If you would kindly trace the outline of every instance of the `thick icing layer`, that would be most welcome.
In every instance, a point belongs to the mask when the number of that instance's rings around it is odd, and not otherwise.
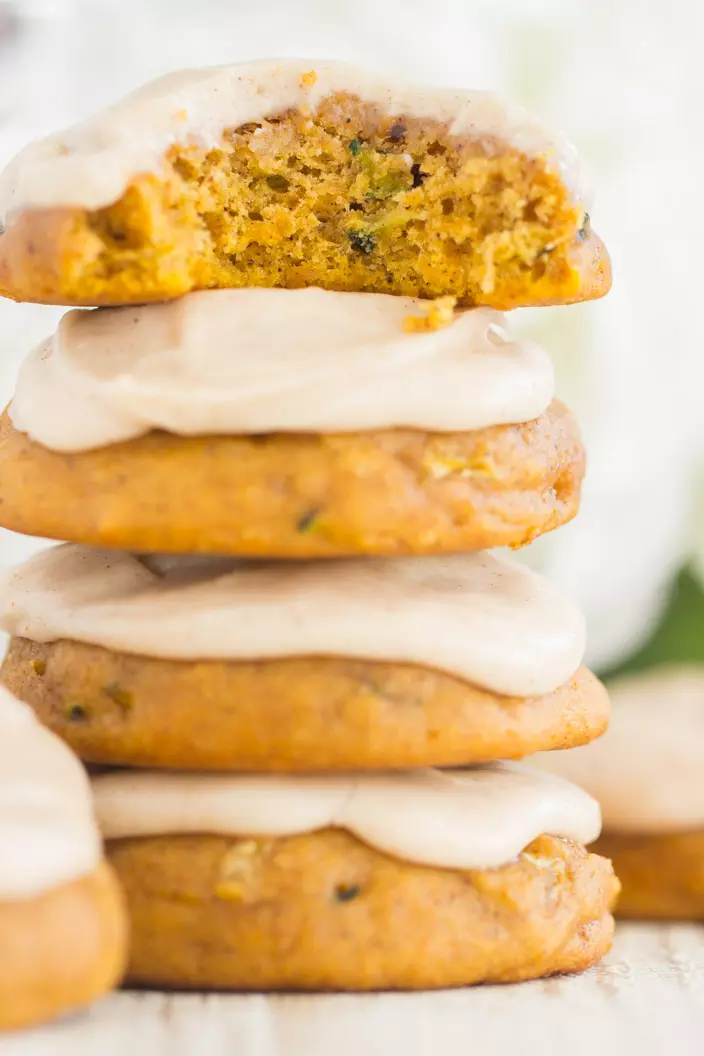
[[[548,165],[560,171],[579,202],[583,194],[575,151],[563,136],[549,133],[539,122],[520,107],[509,105],[491,92],[427,88],[390,81],[343,63],[285,59],[175,72],[146,85],[103,112],[79,124],[27,146],[0,175],[0,212],[5,214],[32,208],[72,206],[94,209],[109,205],[120,197],[132,179],[140,173],[159,171],[164,152],[174,143],[199,143],[211,148],[220,145],[224,130],[270,117],[292,108],[315,110],[321,101],[333,93],[348,92],[377,107],[388,116],[404,115],[448,122],[452,134],[494,139],[530,156],[545,156]]]
[[[332,560],[320,562],[243,562],[210,558],[175,558],[144,562],[129,554],[67,544],[46,549],[10,574],[0,588],[0,626],[11,634],[36,640],[75,639],[119,651],[177,659],[243,659],[306,655],[336,655],[421,664],[448,671],[497,693],[525,696],[549,693],[571,677],[582,660],[585,644],[584,622],[577,609],[546,581],[528,569],[485,552],[451,557]]]
[[[89,782],[82,766],[65,745],[38,722],[29,708],[0,686],[0,900],[17,900],[30,898],[88,873],[97,865],[100,855],[100,842],[92,811]]]
[[[380,850],[397,857],[434,866],[473,869],[498,867],[515,858],[534,838],[545,833],[589,844],[600,832],[599,804],[573,785],[518,764],[497,763],[462,771],[423,770],[369,775],[350,774],[322,777],[288,776],[214,775],[120,771],[96,777],[92,783],[100,828],[106,839],[180,833],[203,833],[267,837],[288,836],[332,826],[345,829]]]
[[[339,432],[401,426],[433,430],[472,430],[491,425],[527,421],[543,413],[553,396],[553,370],[547,353],[528,341],[511,342],[502,329],[504,316],[487,308],[457,313],[448,325],[432,332],[404,332],[404,319],[425,314],[427,304],[410,298],[316,290],[250,289],[197,292],[166,304],[95,311],[74,310],[63,317],[55,335],[32,352],[22,367],[11,409],[14,425],[44,446],[63,451],[80,451],[136,437],[155,427],[182,435],[279,431]]]
[[[665,667],[658,670],[620,678],[609,684],[613,715],[609,729],[603,737],[586,746],[562,752],[540,753],[531,760],[542,769],[575,781],[601,802],[605,828],[610,831],[662,833],[672,831],[704,828],[704,667]]]

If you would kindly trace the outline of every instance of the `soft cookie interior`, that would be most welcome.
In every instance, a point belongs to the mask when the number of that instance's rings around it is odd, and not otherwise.
[[[297,110],[228,131],[220,148],[174,147],[167,156],[160,179],[138,179],[118,203],[85,217],[85,237],[92,258],[81,281],[96,288],[117,270],[123,270],[140,250],[153,246],[172,257],[172,281],[180,286],[309,285],[430,296],[453,293],[465,303],[488,303],[507,307],[521,300],[578,295],[581,280],[568,259],[574,240],[588,237],[583,209],[573,204],[558,176],[547,173],[545,165],[497,143],[452,135],[445,124],[405,117],[389,118],[353,96],[338,94],[326,99],[313,116]]]

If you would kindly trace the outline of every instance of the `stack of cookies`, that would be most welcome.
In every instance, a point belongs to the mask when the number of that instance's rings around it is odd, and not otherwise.
[[[154,986],[251,989],[426,988],[523,979],[587,967],[610,945],[616,883],[609,862],[584,850],[601,828],[598,804],[578,787],[513,761],[528,753],[583,744],[602,733],[609,718],[604,688],[585,668],[582,616],[548,582],[487,549],[524,544],[576,514],[585,459],[575,422],[553,395],[552,365],[540,347],[508,336],[500,309],[600,297],[610,286],[608,258],[588,224],[571,147],[490,94],[424,90],[392,84],[343,65],[282,61],[172,74],[80,126],[26,148],[0,179],[0,199],[9,219],[0,241],[0,288],[8,297],[99,308],[67,313],[54,335],[28,356],[0,430],[0,521],[9,529],[70,541],[43,552],[8,576],[0,601],[2,624],[12,637],[1,679],[89,764],[101,764],[92,788],[109,858],[123,884],[133,927],[128,979]]]

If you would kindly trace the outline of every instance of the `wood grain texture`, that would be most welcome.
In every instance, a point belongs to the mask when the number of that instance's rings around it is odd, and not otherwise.
[[[615,948],[604,963],[581,976],[502,986],[424,994],[339,995],[312,997],[292,995],[260,996],[171,994],[123,992],[107,998],[88,1013],[53,1026],[0,1040],[0,1056],[159,1056],[395,1056],[466,1056],[470,1054],[527,1056],[622,1056],[630,1052],[643,1056],[701,1056],[704,1044],[704,927],[695,925],[627,925],[620,925]]]

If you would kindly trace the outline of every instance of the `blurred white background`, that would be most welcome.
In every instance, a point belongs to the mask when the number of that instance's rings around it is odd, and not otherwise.
[[[704,90],[701,53],[704,7],[698,0],[359,0],[119,0],[0,0],[0,165],[30,138],[89,113],[153,76],[178,66],[218,64],[265,56],[335,57],[350,60],[410,79],[446,85],[498,88],[567,130],[582,154],[597,190],[592,222],[612,250],[615,288],[604,302],[573,308],[514,313],[513,324],[531,329],[553,354],[558,370],[558,390],[579,416],[589,451],[589,475],[579,520],[522,553],[564,586],[584,608],[590,627],[592,663],[609,666],[647,633],[692,535],[692,491],[701,431],[700,386],[704,376],[697,319],[704,223],[699,190],[704,149],[700,111]],[[58,310],[0,302],[0,398],[10,398],[18,363],[27,349],[53,327]],[[1,533],[0,567],[12,563],[38,544]]]

